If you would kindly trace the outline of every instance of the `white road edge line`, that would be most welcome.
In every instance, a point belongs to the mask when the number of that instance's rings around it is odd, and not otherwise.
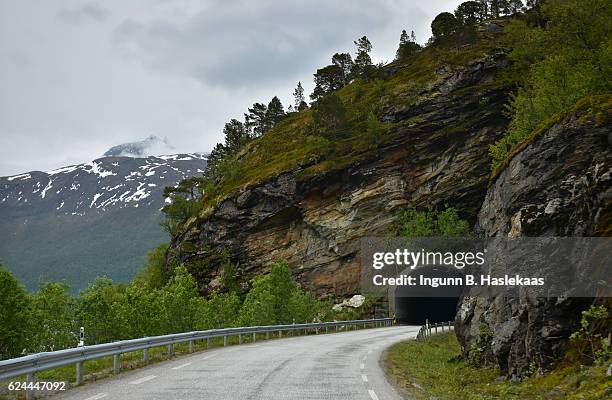
[[[174,370],[176,370],[181,369],[190,365],[191,365],[191,362],[187,363],[171,368]]]
[[[368,382],[367,375],[363,374],[361,375],[363,382]]]
[[[129,384],[136,385],[140,384],[153,379],[157,377],[158,376],[152,375],[148,376],[146,376],[142,378],[129,382]]]
[[[96,400],[101,399],[107,396],[107,394],[105,393],[100,393],[98,394],[87,398],[84,400]]]
[[[208,355],[202,358],[202,360],[206,360],[216,356],[217,355],[216,353],[214,354]]]
[[[368,390],[368,392],[370,396],[372,399],[373,400],[379,400],[378,396],[376,394],[373,390]]]

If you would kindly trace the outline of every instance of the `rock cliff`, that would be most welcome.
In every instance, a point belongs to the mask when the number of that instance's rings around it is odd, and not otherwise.
[[[246,282],[255,275],[263,273],[272,261],[281,258],[287,261],[304,287],[322,296],[343,296],[360,292],[359,249],[361,237],[384,234],[393,222],[398,209],[407,205],[420,207],[452,205],[473,223],[487,190],[489,160],[486,156],[488,146],[501,136],[508,122],[501,112],[510,90],[499,78],[499,73],[508,63],[503,49],[494,49],[485,56],[458,66],[444,66],[436,70],[435,76],[416,97],[384,108],[380,119],[393,124],[393,141],[357,160],[347,167],[305,176],[302,172],[311,165],[302,165],[245,188],[223,200],[175,237],[171,245],[177,258],[187,265],[198,281],[203,292],[220,288],[219,269],[214,256],[223,250],[229,251],[232,260],[240,263],[239,273],[242,281]],[[386,69],[389,75],[401,72],[401,66]]]
[[[595,97],[583,101],[578,108],[556,120],[535,134],[515,155],[489,188],[477,218],[476,232],[487,237],[554,236],[610,236],[612,216],[612,133],[609,122],[609,98]],[[563,352],[570,334],[577,330],[580,314],[594,299],[580,298],[531,299],[526,297],[510,298],[501,297],[494,298],[470,297],[468,292],[460,304],[456,320],[456,331],[466,355],[473,351],[482,352],[482,358],[499,363],[501,373],[512,378],[521,378],[533,371],[534,367],[541,371],[548,370]],[[592,105],[599,107],[607,101],[608,108],[598,112],[593,112]]]

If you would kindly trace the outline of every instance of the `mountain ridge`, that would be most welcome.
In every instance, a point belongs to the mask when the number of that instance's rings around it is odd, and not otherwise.
[[[161,209],[167,200],[163,197],[163,187],[175,185],[182,179],[201,174],[206,168],[207,155],[203,153],[184,153],[171,155],[140,157],[104,157],[85,163],[58,168],[47,172],[35,171],[0,178],[0,257],[10,270],[32,291],[40,280],[64,280],[75,290],[81,289],[100,275],[106,275],[120,282],[128,282],[144,264],[146,254],[156,246],[167,240],[167,236],[159,224],[162,220]],[[122,243],[122,236],[129,239]]]

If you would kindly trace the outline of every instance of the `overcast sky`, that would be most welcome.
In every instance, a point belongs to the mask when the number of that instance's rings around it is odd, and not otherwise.
[[[327,65],[334,52],[354,52],[353,40],[366,34],[373,44],[372,58],[375,62],[392,60],[402,29],[415,30],[418,42],[425,42],[430,35],[430,21],[440,12],[453,10],[461,1],[441,0],[307,0],[303,1],[273,0],[130,0],[112,1],[0,0],[0,177],[32,170],[45,170],[95,159],[114,145],[142,139],[152,134],[167,138],[180,151],[209,151],[220,138],[223,124],[231,118],[241,119],[246,108],[256,101],[266,102],[277,94],[287,107],[292,100],[291,94],[297,82],[301,80],[308,95],[312,89],[312,74],[317,68]]]

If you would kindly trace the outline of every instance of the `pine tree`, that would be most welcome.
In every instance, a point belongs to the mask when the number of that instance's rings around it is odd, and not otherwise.
[[[400,41],[398,49],[396,52],[396,60],[406,60],[421,49],[421,47],[416,41],[416,37],[413,30],[411,33],[410,38],[407,33],[405,29],[400,36]]]
[[[401,59],[402,57],[402,48],[409,40],[406,30],[402,30],[400,37],[398,50],[396,52],[396,59]]]
[[[483,8],[482,4],[476,1],[467,1],[460,4],[457,8],[455,12],[455,16],[460,23],[464,25],[472,25],[478,22],[480,22],[486,18],[486,7]]]
[[[343,87],[344,85],[344,72],[340,66],[332,64],[317,70],[314,76],[315,87],[310,97],[314,101],[316,101],[328,94],[333,92]]]
[[[447,12],[443,12],[438,15],[431,23],[431,27],[433,35],[436,40],[446,38],[454,34],[459,26],[459,24],[456,18],[453,14]]]
[[[253,137],[257,137],[264,133],[267,129],[267,123],[266,118],[267,108],[265,104],[259,103],[254,103],[252,108],[248,108],[248,113],[245,113],[245,125],[247,130]]]
[[[273,128],[285,115],[284,108],[280,100],[277,96],[274,96],[268,105],[265,117],[266,128],[264,132],[269,130]]]
[[[228,123],[226,123],[223,129],[224,139],[225,142],[223,147],[225,150],[226,154],[234,154],[240,150],[250,139],[246,129],[243,123],[235,119],[231,119]]]
[[[337,65],[342,71],[342,79],[343,85],[348,84],[352,78],[352,71],[354,64],[351,55],[347,53],[335,53],[332,57],[332,65]]]
[[[301,82],[298,82],[297,86],[293,93],[294,99],[294,105],[295,103],[294,110],[297,111],[301,111],[307,108],[307,104],[305,101],[304,90],[301,84]]]
[[[506,15],[513,15],[517,13],[522,11],[524,9],[524,5],[522,1],[520,0],[505,0],[503,4],[502,12]]]
[[[357,46],[356,56],[354,63],[353,72],[353,76],[367,76],[372,66],[372,62],[371,58],[369,54],[372,49],[371,43],[367,37],[363,36],[353,43]]]

